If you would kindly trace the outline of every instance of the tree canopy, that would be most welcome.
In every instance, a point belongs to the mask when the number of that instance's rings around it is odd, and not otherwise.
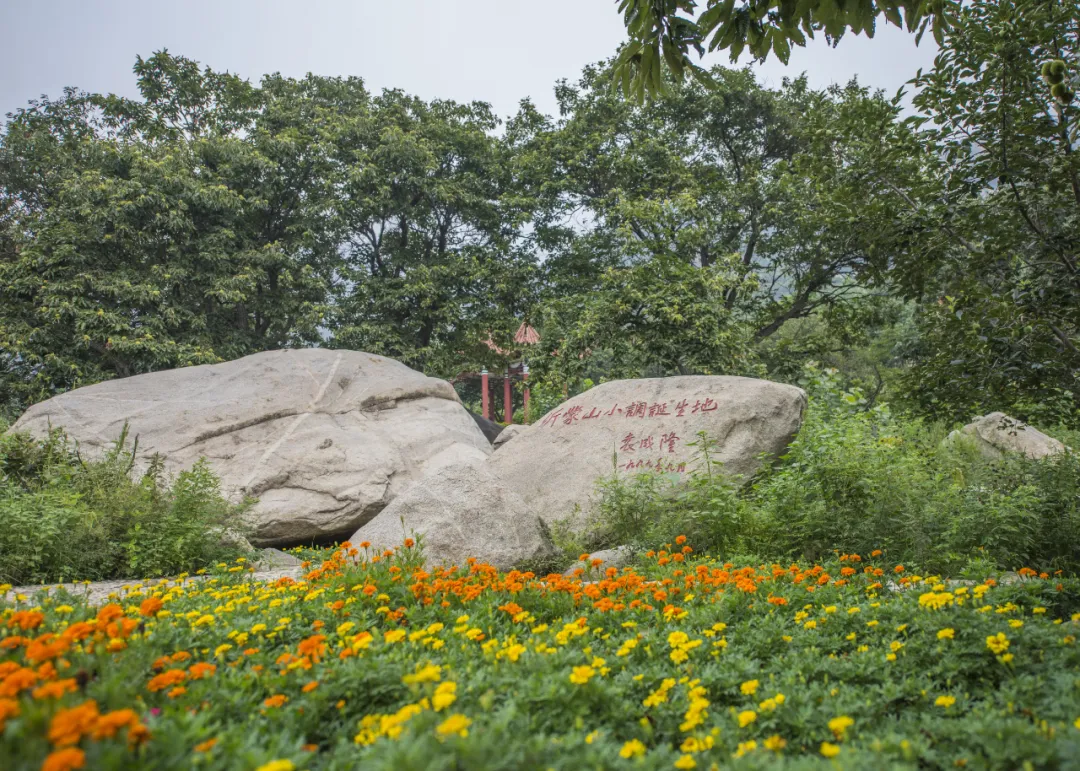
[[[614,74],[624,93],[640,101],[648,94],[666,91],[665,69],[680,79],[690,73],[707,80],[708,75],[690,56],[695,51],[699,58],[715,50],[728,50],[733,63],[744,50],[760,61],[774,55],[787,64],[792,45],[802,46],[820,32],[833,45],[846,34],[863,34],[873,38],[879,20],[906,29],[920,38],[929,28],[940,45],[956,11],[962,6],[958,0],[869,0],[849,3],[844,0],[817,0],[808,3],[788,0],[618,0],[629,38],[616,60]]]
[[[757,56],[789,33],[865,31],[877,16],[935,30],[940,50],[934,67],[914,78],[912,107],[855,82],[818,91],[799,76],[765,88],[748,68],[711,67],[698,78],[665,77],[648,101],[621,92],[629,48],[555,86],[559,114],[543,115],[527,100],[505,120],[484,104],[421,99],[394,89],[372,94],[359,78],[264,76],[257,84],[163,51],[135,61],[138,99],[69,90],[13,113],[0,137],[0,405],[9,412],[73,386],[165,368],[225,360],[272,348],[314,345],[346,347],[385,354],[440,378],[528,363],[539,393],[554,395],[605,378],[697,373],[762,375],[792,381],[831,365],[871,405],[883,394],[917,412],[953,421],[998,408],[1023,418],[1080,425],[1080,231],[1079,104],[1080,4],[1063,0],[974,1],[963,4],[862,4],[830,17],[830,5],[708,4],[680,39],[724,29],[753,9],[770,46],[746,23],[740,32]],[[696,4],[627,1],[623,9],[653,18],[697,12]],[[515,341],[524,324],[540,335]]]

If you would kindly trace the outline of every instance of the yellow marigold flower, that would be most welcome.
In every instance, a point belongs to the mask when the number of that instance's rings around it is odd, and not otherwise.
[[[767,749],[776,752],[778,752],[786,746],[786,741],[778,735],[772,735],[763,741],[763,746]]]
[[[260,766],[255,771],[294,771],[295,767],[292,761],[285,759],[279,759]]]
[[[759,681],[756,679],[741,683],[740,689],[743,695],[754,695],[759,687]]]
[[[938,697],[935,701],[935,706],[945,707],[946,709],[952,706],[956,701],[955,697],[948,695],[943,695]]]
[[[688,636],[685,632],[679,631],[674,631],[669,634],[668,639],[668,643],[670,647],[677,647],[682,645],[688,641]]]
[[[595,674],[595,670],[590,666],[582,665],[574,667],[572,672],[569,677],[570,682],[581,685],[587,683]]]
[[[893,641],[890,645],[890,650],[895,653],[902,649],[905,645],[899,641]]]
[[[626,759],[643,756],[647,750],[646,746],[639,740],[634,739],[629,741],[625,742],[619,753],[621,757]]]
[[[1024,623],[1022,620],[1016,619],[1009,620],[1009,624],[1012,628],[1017,629],[1023,627]]]
[[[692,769],[697,767],[697,763],[692,756],[688,754],[683,754],[674,763],[674,767],[681,770],[688,769]]]
[[[406,637],[406,632],[400,629],[396,629],[386,632],[384,635],[384,641],[387,643],[398,643]]]
[[[438,734],[442,736],[446,736],[457,735],[465,738],[468,734],[468,728],[472,722],[469,718],[459,713],[455,713],[442,722],[436,729]]]
[[[1010,643],[1007,637],[1002,631],[994,635],[986,637],[986,647],[995,654],[1001,654],[1008,650]]]
[[[435,711],[440,711],[453,704],[456,699],[456,683],[449,681],[438,684],[432,699],[432,706]]]
[[[822,742],[820,749],[820,754],[827,758],[832,758],[836,756],[840,753],[840,746],[827,742]]]
[[[438,682],[441,678],[442,666],[434,665],[429,664],[418,668],[415,673],[405,675],[402,681],[406,684],[415,684],[427,682]]]
[[[746,727],[756,721],[757,717],[757,713],[751,710],[746,710],[738,713],[737,717],[740,728]]]
[[[945,628],[937,631],[937,637],[939,640],[950,639],[954,639],[955,630],[951,628]]]
[[[740,742],[737,746],[736,752],[732,756],[736,758],[740,758],[757,748],[757,743],[753,739],[745,742]]]
[[[848,729],[854,725],[854,720],[847,716],[839,716],[830,720],[828,724],[829,728],[838,739],[844,738]]]

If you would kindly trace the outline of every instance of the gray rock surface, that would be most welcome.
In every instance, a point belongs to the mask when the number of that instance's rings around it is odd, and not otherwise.
[[[633,550],[628,546],[624,545],[609,549],[601,550],[590,554],[586,560],[576,562],[564,572],[564,576],[574,576],[577,570],[581,569],[587,574],[591,571],[597,571],[602,574],[610,567],[621,568],[630,564],[633,558]],[[601,560],[602,564],[595,568],[591,565],[594,560]]]
[[[465,566],[469,556],[501,569],[508,569],[524,560],[546,554],[551,547],[538,519],[517,495],[498,483],[484,464],[466,463],[445,467],[437,473],[411,486],[373,519],[358,530],[350,539],[355,546],[368,541],[376,550],[391,549],[402,544],[406,538],[420,536],[427,565]]]
[[[303,349],[265,352],[222,364],[175,369],[106,382],[68,392],[30,408],[11,430],[45,434],[50,426],[62,426],[79,444],[84,455],[107,449],[129,422],[131,437],[138,436],[138,460],[143,469],[155,452],[162,454],[169,474],[191,467],[200,457],[206,457],[230,497],[257,496],[259,500],[250,513],[253,543],[260,546],[296,543],[311,539],[348,535],[379,512],[409,484],[460,455],[473,459],[486,457],[492,449],[447,382],[427,377],[396,361],[371,354],[343,350]]]
[[[983,456],[992,459],[1001,459],[1006,452],[1019,453],[1033,459],[1038,459],[1061,453],[1066,450],[1065,445],[1030,426],[999,412],[995,412],[980,417],[949,436],[949,440],[954,440],[959,435],[972,440]]]
[[[493,443],[493,449],[498,449],[514,438],[522,433],[528,427],[515,424],[506,427],[501,431]]]
[[[487,464],[502,484],[518,493],[531,508],[547,522],[569,518],[572,525],[585,525],[598,479],[615,474],[622,476],[658,472],[681,478],[701,465],[700,448],[691,445],[703,430],[714,444],[711,454],[727,475],[746,478],[757,470],[762,455],[780,455],[800,428],[807,395],[799,388],[764,380],[717,376],[684,376],[664,378],[614,381],[596,387],[565,402],[491,456]]]

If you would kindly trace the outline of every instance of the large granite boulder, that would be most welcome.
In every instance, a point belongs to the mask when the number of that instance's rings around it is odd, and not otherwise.
[[[401,545],[406,539],[420,537],[426,564],[465,567],[470,556],[505,571],[527,559],[544,555],[553,549],[539,520],[516,494],[497,482],[484,463],[463,463],[445,467],[426,479],[414,484],[354,534],[351,540],[355,546],[367,542],[376,550],[391,549]]]
[[[505,427],[499,434],[493,443],[493,449],[497,450],[515,437],[521,434],[528,426],[514,424]]]
[[[597,481],[604,476],[661,473],[680,479],[701,464],[699,447],[690,446],[703,431],[714,445],[709,453],[727,475],[746,478],[756,472],[763,456],[780,456],[800,427],[807,397],[801,389],[768,381],[741,377],[687,376],[616,381],[603,384],[567,401],[506,443],[487,462],[498,481],[518,494],[531,509],[547,522],[568,519],[576,526],[586,524]]]
[[[967,438],[972,441],[984,457],[994,460],[1002,458],[1005,453],[1018,453],[1033,459],[1039,459],[1065,452],[1066,446],[1059,441],[1050,437],[1034,428],[1001,412],[995,412],[980,417],[949,435],[949,440],[954,441],[958,436]]]
[[[106,449],[129,423],[131,437],[138,437],[138,460],[144,467],[154,453],[162,455],[168,472],[180,471],[205,456],[221,479],[224,492],[235,497],[250,495],[259,498],[251,512],[252,542],[263,546],[347,536],[382,510],[408,484],[460,459],[483,460],[492,449],[448,382],[430,378],[386,357],[345,350],[302,349],[265,352],[226,363],[169,370],[105,382],[66,393],[30,408],[11,430],[43,435],[52,426],[62,426],[86,454]]]

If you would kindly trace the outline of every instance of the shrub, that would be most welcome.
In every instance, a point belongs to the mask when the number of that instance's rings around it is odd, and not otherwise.
[[[203,460],[168,481],[157,458],[140,478],[132,479],[137,447],[128,448],[126,430],[101,458],[84,461],[77,448],[60,430],[55,430],[40,440],[24,434],[0,436],[0,582],[27,583],[160,576],[199,569],[236,556],[240,547],[222,536],[230,530],[241,530],[240,518],[245,507],[230,504],[221,494],[218,481]]]
[[[718,555],[749,553],[768,559],[823,559],[835,551],[861,553],[883,548],[892,558],[932,572],[958,571],[972,559],[988,560],[1002,570],[1028,566],[1046,570],[1080,571],[1080,456],[1070,453],[1038,461],[1014,455],[992,463],[963,442],[943,443],[946,427],[896,416],[885,407],[862,411],[859,398],[836,399],[834,394],[815,393],[799,435],[776,465],[764,468],[748,487],[736,489],[706,461],[683,488],[673,487],[664,478],[649,474],[633,480],[611,478],[601,484],[601,499],[589,533],[579,536],[573,547],[668,542],[681,532]]]

